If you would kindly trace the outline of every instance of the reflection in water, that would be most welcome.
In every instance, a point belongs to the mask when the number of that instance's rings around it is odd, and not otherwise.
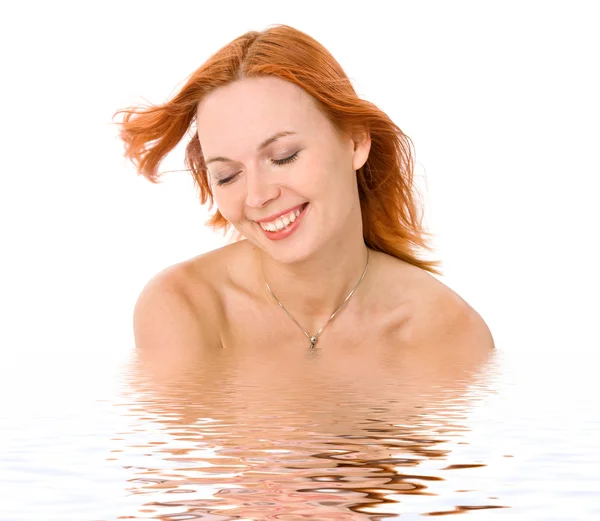
[[[135,519],[206,520],[385,519],[403,514],[439,515],[508,506],[477,491],[477,474],[486,461],[452,461],[452,452],[468,432],[468,416],[475,403],[491,391],[495,353],[452,353],[370,352],[369,357],[349,351],[344,355],[323,349],[318,354],[286,350],[252,353],[224,349],[195,360],[165,362],[137,352],[128,372],[124,404],[132,424],[116,441],[114,456],[131,472],[127,490],[139,500],[123,518]],[[462,472],[471,479],[470,485],[459,490],[449,488],[454,476]]]

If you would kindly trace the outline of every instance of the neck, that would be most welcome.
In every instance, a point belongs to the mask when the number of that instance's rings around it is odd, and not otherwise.
[[[349,243],[345,242],[343,246],[337,244],[302,262],[291,264],[279,263],[261,252],[258,252],[264,278],[273,293],[291,315],[311,334],[324,325],[356,285],[365,269],[368,252],[361,235],[360,240]],[[354,301],[360,300],[358,287],[350,299]],[[267,298],[274,300],[264,285]]]

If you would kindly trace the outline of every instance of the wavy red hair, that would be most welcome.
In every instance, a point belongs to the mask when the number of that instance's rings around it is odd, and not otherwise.
[[[315,99],[319,108],[341,134],[349,135],[357,129],[367,129],[371,137],[371,150],[365,165],[357,171],[365,244],[372,249],[384,252],[430,272],[439,274],[439,262],[419,258],[419,250],[431,250],[422,222],[422,211],[414,184],[413,143],[386,114],[373,104],[358,97],[349,79],[339,64],[323,46],[305,33],[286,25],[275,25],[261,32],[250,31],[232,41],[213,55],[195,72],[172,99],[161,105],[130,107],[116,112],[123,115],[120,125],[120,135],[125,144],[125,156],[133,162],[139,173],[155,183],[160,175],[158,169],[162,160],[184,137],[195,123],[196,109],[203,97],[216,88],[246,77],[272,75],[298,85]],[[201,203],[213,205],[213,196],[198,134],[194,132],[185,150],[185,165],[190,170],[199,189]],[[207,223],[211,227],[227,231],[231,226],[217,209]]]

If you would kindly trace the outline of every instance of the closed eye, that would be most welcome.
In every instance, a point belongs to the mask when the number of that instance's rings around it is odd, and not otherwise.
[[[236,178],[237,174],[235,174],[231,176],[226,178],[216,180],[217,184],[217,185],[221,186],[227,184],[231,182]]]
[[[297,152],[286,158],[278,160],[271,160],[273,164],[279,165],[283,165],[291,163],[296,160],[298,156],[298,152]],[[237,176],[237,174],[232,175],[232,176],[222,179],[217,180],[217,184],[220,186],[231,183]]]
[[[287,158],[279,160],[272,160],[272,162],[278,165],[281,165],[290,163],[296,160],[298,155],[298,152],[297,152]]]

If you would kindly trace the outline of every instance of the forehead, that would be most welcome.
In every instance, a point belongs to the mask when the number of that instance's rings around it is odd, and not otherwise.
[[[261,77],[257,78],[245,78],[216,89],[207,95],[198,106],[196,119],[199,140],[205,153],[246,153],[245,147],[255,148],[257,144],[276,132],[286,130],[297,132],[312,132],[326,119],[318,110],[315,100],[301,88],[287,81],[274,77]]]

